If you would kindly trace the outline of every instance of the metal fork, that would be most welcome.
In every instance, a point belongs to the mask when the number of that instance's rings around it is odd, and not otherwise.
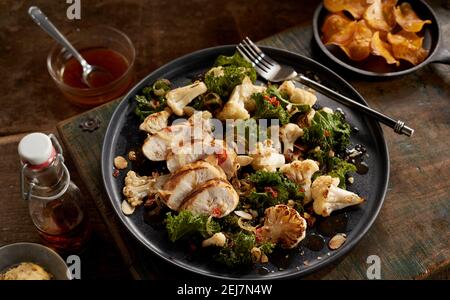
[[[256,45],[247,37],[237,46],[237,49],[242,56],[251,63],[259,75],[265,79],[272,82],[281,82],[287,80],[295,80],[333,99],[342,104],[357,110],[367,115],[392,128],[396,133],[405,135],[409,137],[413,135],[414,129],[406,126],[404,122],[400,120],[395,120],[375,110],[357,102],[301,74],[299,74],[290,66],[281,65],[277,62],[268,56]]]

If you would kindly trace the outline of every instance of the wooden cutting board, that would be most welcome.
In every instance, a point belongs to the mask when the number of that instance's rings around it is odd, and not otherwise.
[[[449,234],[450,186],[450,102],[450,73],[449,66],[427,66],[416,73],[396,79],[385,81],[370,82],[344,75],[360,93],[364,96],[371,106],[403,120],[417,131],[413,138],[395,135],[390,129],[384,128],[391,159],[391,177],[387,196],[383,207],[377,220],[368,233],[351,252],[334,265],[325,268],[307,277],[309,279],[365,279],[368,267],[367,258],[375,254],[380,260],[382,279],[398,279],[425,278],[448,267],[450,260]],[[90,194],[111,233],[126,264],[134,278],[141,279],[168,278],[192,278],[193,276],[162,261],[144,248],[130,235],[114,213],[103,187],[100,168],[102,142],[109,120],[119,101],[115,101],[102,106],[60,123],[57,127],[59,134]],[[326,63],[323,57],[318,57],[316,48],[311,47],[312,31],[309,25],[294,28],[263,40],[260,44],[282,48],[305,55]],[[94,121],[99,123],[99,128],[91,132],[85,131],[80,127],[81,122]]]

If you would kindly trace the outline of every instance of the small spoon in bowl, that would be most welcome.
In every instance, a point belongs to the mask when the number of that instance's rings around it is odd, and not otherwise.
[[[54,39],[60,44],[76,58],[81,65],[83,70],[82,75],[82,80],[88,87],[93,88],[99,87],[104,85],[104,83],[113,81],[113,75],[109,71],[102,67],[89,64],[73,46],[61,33],[52,23],[42,11],[36,6],[29,7],[28,13],[35,22],[38,25]]]

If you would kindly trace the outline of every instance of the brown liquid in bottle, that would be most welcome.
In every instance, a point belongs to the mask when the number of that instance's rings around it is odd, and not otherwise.
[[[52,234],[43,230],[38,227],[38,232],[46,245],[60,252],[76,253],[82,251],[91,235],[91,227],[86,215],[83,212],[78,206],[71,202],[66,202],[60,199],[48,202],[44,209],[44,214],[48,216],[47,228],[51,228]]]

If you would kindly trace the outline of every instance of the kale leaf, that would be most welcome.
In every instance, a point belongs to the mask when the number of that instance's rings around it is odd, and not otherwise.
[[[164,78],[159,80],[155,81],[153,85],[145,87],[142,91],[140,95],[136,95],[135,98],[136,103],[135,114],[143,121],[147,116],[156,112],[162,111],[167,106],[166,102],[165,95],[170,89],[170,82]]]
[[[242,67],[249,68],[253,69],[252,64],[246,60],[237,52],[235,52],[232,56],[228,56],[222,55],[218,56],[214,64],[214,67],[220,66],[224,67],[231,66]],[[255,80],[256,78],[256,70],[255,72]]]
[[[278,97],[265,92],[266,93],[256,93],[251,96],[255,101],[256,106],[256,110],[254,116],[255,119],[278,119],[281,125],[285,125],[285,124],[289,123],[290,118],[288,113],[281,103]]]
[[[328,175],[334,177],[339,178],[340,180],[339,187],[346,189],[346,175],[351,172],[355,172],[356,171],[356,167],[355,165],[337,157],[333,157],[331,160]]]
[[[204,79],[206,85],[209,91],[217,94],[224,99],[229,97],[232,91],[237,85],[241,84],[246,75],[248,76],[253,83],[256,79],[257,75],[255,70],[250,63],[245,60],[239,53],[236,53],[232,56],[224,56],[222,55],[217,58],[215,62],[214,67],[219,69],[213,69],[207,72]]]
[[[230,268],[244,265],[248,265],[252,263],[251,249],[255,246],[256,242],[255,235],[251,233],[240,232],[231,237],[232,242],[227,244],[224,248],[223,247],[215,258],[218,262],[225,265]]]
[[[315,173],[312,178],[313,180],[321,175],[327,175],[341,179],[340,180],[339,187],[346,189],[346,177],[348,173],[356,171],[356,165],[352,164],[337,156],[330,157],[328,154],[321,150],[313,151],[308,154],[308,158],[318,161],[320,166],[321,166],[321,170]]]
[[[262,252],[267,255],[272,253],[276,246],[276,244],[271,242],[265,242],[259,247]]]
[[[263,211],[265,208],[279,204],[287,204],[288,200],[293,200],[295,203],[295,207],[299,212],[303,211],[302,203],[304,196],[300,186],[289,179],[279,172],[274,172],[258,171],[250,176],[249,179],[255,186],[255,191],[251,192],[249,196],[245,200],[254,207]]]
[[[322,110],[316,112],[313,118],[310,126],[304,129],[303,141],[310,147],[315,147],[319,146],[321,150],[327,153],[331,150],[337,153],[343,152],[350,142],[349,140],[351,131],[350,125],[345,120],[342,114],[338,112],[328,113]]]
[[[199,233],[202,237],[206,238],[210,236],[210,233],[216,233],[220,231],[220,225],[216,221],[212,220],[208,221],[209,216],[203,215],[199,216],[193,215],[190,211],[184,210],[177,215],[172,215],[171,211],[167,215],[166,220],[166,227],[170,240],[174,242],[185,236],[194,234]]]

